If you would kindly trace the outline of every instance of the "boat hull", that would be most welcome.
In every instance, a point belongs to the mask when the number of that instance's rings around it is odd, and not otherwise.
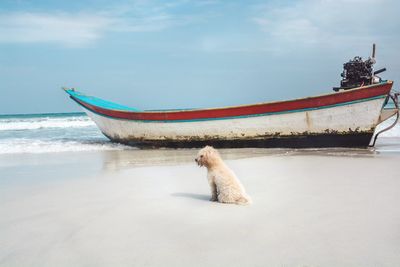
[[[382,110],[392,86],[391,80],[380,83],[335,93],[312,97],[285,101],[231,107],[204,109],[145,111],[141,111],[97,98],[84,95],[71,89],[65,89],[71,98],[84,108],[85,112],[90,116],[104,134],[112,141],[138,146],[175,147],[200,147],[206,145],[212,145],[216,147],[362,147],[368,146],[373,135],[376,127],[381,121]]]
[[[365,147],[369,145],[386,97],[382,96],[367,100],[315,109],[295,111],[246,117],[221,119],[170,122],[160,121],[136,121],[106,117],[86,109],[87,114],[93,119],[103,133],[110,139],[117,142],[133,145],[145,146],[184,147],[200,147],[206,145],[212,145],[216,147]]]

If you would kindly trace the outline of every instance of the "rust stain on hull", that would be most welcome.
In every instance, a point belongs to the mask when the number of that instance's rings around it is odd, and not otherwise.
[[[307,129],[308,128],[310,131],[312,128],[312,121],[310,117],[309,112],[305,112],[306,118]]]

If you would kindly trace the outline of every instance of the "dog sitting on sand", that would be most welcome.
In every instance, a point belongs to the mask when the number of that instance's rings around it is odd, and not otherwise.
[[[245,205],[251,203],[251,199],[246,193],[243,186],[237,178],[233,171],[226,166],[219,154],[217,150],[210,146],[206,146],[199,151],[196,160],[195,158],[196,163],[200,166],[206,166],[208,173],[208,180],[211,190],[212,197],[211,197],[210,201],[218,201],[222,203],[229,203]]]

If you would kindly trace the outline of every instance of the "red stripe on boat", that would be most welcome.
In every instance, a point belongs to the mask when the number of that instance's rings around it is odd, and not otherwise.
[[[184,110],[185,111],[136,112],[122,111],[107,109],[92,105],[75,98],[71,96],[74,100],[86,108],[99,114],[115,118],[133,120],[163,121],[186,120],[213,119],[229,117],[246,116],[268,113],[291,111],[302,109],[316,108],[360,100],[379,96],[386,95],[390,92],[392,85],[392,81],[384,83],[353,90],[346,91],[332,94],[293,100],[269,103],[212,109]]]

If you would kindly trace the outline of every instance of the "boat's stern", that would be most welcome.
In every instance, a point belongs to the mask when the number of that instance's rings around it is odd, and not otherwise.
[[[378,121],[378,124],[382,123],[390,118],[395,116],[396,118],[394,122],[385,128],[376,133],[373,142],[371,146],[374,146],[379,135],[384,132],[389,130],[395,126],[398,123],[400,115],[399,100],[400,93],[396,92],[393,92],[388,94],[388,99],[392,99],[394,107],[392,108],[387,108],[383,107],[380,114]],[[385,105],[387,104],[386,102]]]

